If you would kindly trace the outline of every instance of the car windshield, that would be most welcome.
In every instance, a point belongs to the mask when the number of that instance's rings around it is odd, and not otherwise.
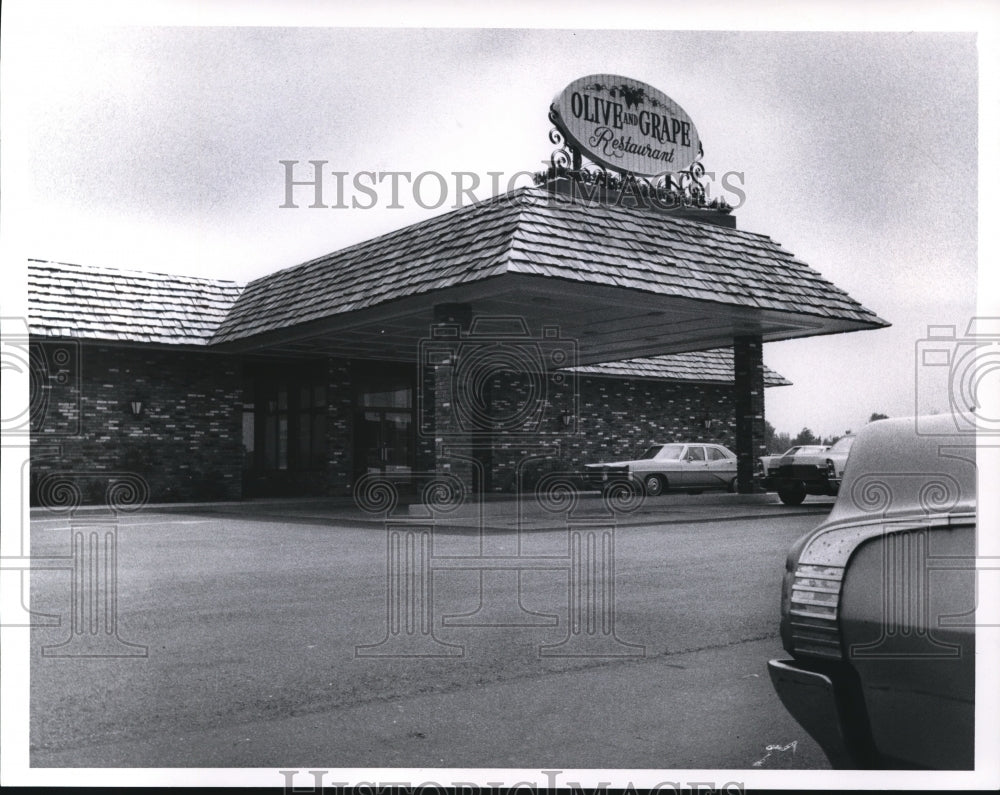
[[[645,460],[655,458],[662,452],[662,458],[666,458],[675,459],[679,458],[684,447],[683,445],[675,444],[668,444],[666,445],[655,445],[651,446],[640,456],[638,460]]]
[[[849,437],[845,437],[836,442],[833,446],[829,448],[829,452],[848,453],[856,437],[851,436]]]

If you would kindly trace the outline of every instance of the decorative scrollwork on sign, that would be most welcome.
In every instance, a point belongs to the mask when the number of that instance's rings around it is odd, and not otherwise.
[[[555,172],[572,168],[579,157],[579,153],[569,142],[559,128],[558,116],[554,104],[549,111],[549,118],[554,126],[549,132],[549,142],[557,148],[550,154],[550,172]]]
[[[722,199],[707,200],[708,192],[704,182],[705,168],[701,160],[703,153],[700,142],[698,159],[682,172],[667,172],[651,177],[640,176],[628,173],[617,173],[598,163],[583,159],[558,128],[554,126],[549,133],[549,141],[558,148],[552,152],[548,169],[533,174],[534,184],[541,186],[558,179],[567,179],[581,187],[583,199],[594,199],[596,189],[616,194],[615,199],[631,198],[641,206],[653,205],[662,210],[670,210],[686,207],[705,208],[728,214],[733,208]],[[556,121],[554,108],[550,113],[550,120]],[[580,164],[578,168],[573,168],[575,162]]]
[[[567,143],[552,139],[559,138],[558,132],[554,127],[550,134],[550,139],[558,147],[550,153],[550,169],[558,169],[567,170],[572,167],[574,155],[572,149]]]
[[[683,197],[687,199],[691,204],[701,206],[705,205],[706,190],[702,181],[706,170],[701,160],[703,156],[703,150],[699,142],[699,151],[697,159],[685,170],[678,172],[677,176],[678,186]]]

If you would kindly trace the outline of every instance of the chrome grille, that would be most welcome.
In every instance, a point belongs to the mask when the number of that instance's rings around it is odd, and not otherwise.
[[[773,474],[780,478],[806,480],[812,480],[825,479],[827,474],[825,465],[798,464],[796,465],[786,465],[780,466],[775,470]]]

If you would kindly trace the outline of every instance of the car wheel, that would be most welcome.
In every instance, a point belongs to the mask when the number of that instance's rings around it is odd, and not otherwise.
[[[734,477],[729,483],[728,489],[729,493],[737,493],[738,489],[738,480]]]
[[[665,478],[660,475],[648,475],[644,481],[644,485],[647,496],[657,496],[661,494],[666,490],[667,484]]]
[[[801,504],[804,500],[806,496],[805,488],[799,483],[794,486],[789,486],[778,489],[778,495],[783,504],[796,506]]]

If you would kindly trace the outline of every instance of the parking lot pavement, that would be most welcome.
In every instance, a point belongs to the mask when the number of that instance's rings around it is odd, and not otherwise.
[[[793,507],[783,505],[774,493],[748,495],[709,493],[695,495],[671,493],[639,501],[638,507],[610,512],[598,492],[578,492],[573,503],[573,516],[584,518],[612,516],[618,525],[720,521],[818,514],[832,509],[834,499],[830,497],[808,497],[802,505]],[[209,503],[176,503],[147,506],[140,516],[164,513],[198,517],[225,516],[260,521],[320,522],[348,526],[382,526],[385,514],[361,510],[350,497],[334,498],[281,498]],[[560,503],[554,511],[532,495],[520,500],[511,495],[489,495],[480,503],[470,503],[434,515],[438,524],[473,528],[479,525],[509,529],[530,529],[560,526],[565,523],[567,512]],[[428,515],[426,508],[415,501],[403,501],[393,513],[394,517],[420,518]],[[36,508],[31,511],[32,521],[59,521],[49,512]],[[89,509],[99,513],[100,508]]]
[[[359,657],[358,647],[377,647],[387,634],[387,534],[376,525],[317,519],[276,520],[264,515],[148,511],[122,522],[118,549],[117,630],[122,640],[147,647],[146,657],[90,659],[42,656],[42,648],[64,642],[69,626],[68,571],[44,571],[32,576],[32,607],[63,617],[62,626],[32,629],[31,758],[33,766],[446,766],[504,767],[517,762],[573,767],[754,767],[826,767],[822,756],[780,705],[767,680],[766,661],[781,652],[777,632],[780,575],[788,546],[823,516],[761,505],[756,519],[740,518],[749,506],[732,503],[728,518],[667,519],[632,524],[614,537],[614,608],[615,636],[639,653],[616,657],[548,657],[540,652],[568,638],[567,569],[539,570],[496,576],[470,570],[440,570],[433,574],[433,601],[426,604],[436,640],[462,651],[453,657]],[[566,555],[566,520],[526,535],[498,527],[491,540],[496,555]],[[444,621],[494,603],[513,581],[521,620],[494,627],[487,621]],[[69,541],[64,519],[39,518],[31,531],[34,554],[65,555]],[[480,543],[466,529],[441,527],[433,554],[466,554]]]
[[[454,690],[416,694],[386,701],[372,699],[339,709],[252,721],[238,725],[173,733],[167,745],[161,737],[127,738],[82,752],[80,747],[37,754],[39,766],[79,766],[84,758],[103,766],[157,766],[217,767],[223,758],[229,767],[283,766],[307,770],[317,766],[463,768],[469,767],[679,769],[829,769],[829,764],[817,746],[785,711],[774,709],[772,687],[759,661],[780,654],[780,645],[770,638],[623,664],[619,663],[508,681],[499,680]]]

